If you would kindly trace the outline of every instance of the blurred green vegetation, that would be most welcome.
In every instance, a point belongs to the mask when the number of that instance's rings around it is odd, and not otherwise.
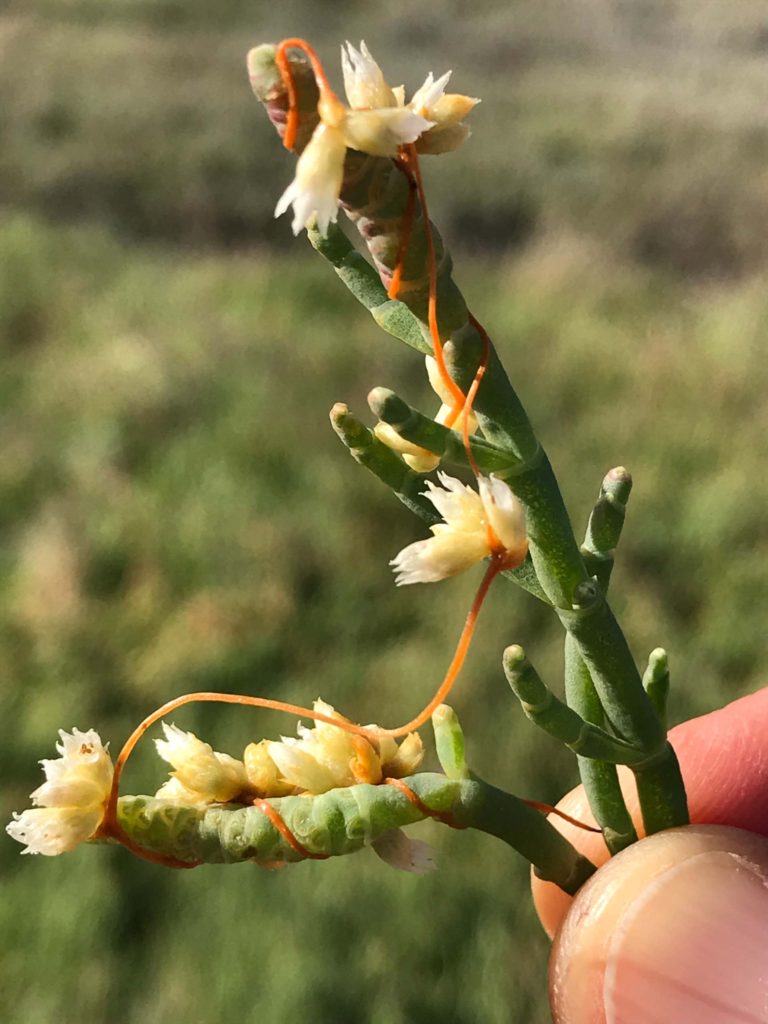
[[[768,27],[761,4],[660,0],[518,3],[443,2],[418,10],[398,0],[377,12],[353,3],[268,5],[258,0],[8,0],[0,17],[0,346],[3,356],[0,479],[0,712],[1,818],[25,806],[60,727],[96,727],[115,749],[142,715],[179,692],[203,688],[259,693],[305,703],[320,694],[359,720],[394,724],[417,710],[442,676],[477,579],[395,591],[386,561],[424,530],[347,456],[326,425],[326,412],[339,399],[363,415],[368,388],[383,383],[432,411],[419,359],[379,333],[334,277],[270,212],[292,172],[248,90],[242,56],[252,43],[298,32],[313,38],[332,66],[339,39],[365,37],[392,77],[414,86],[427,70],[454,66],[456,87],[481,96],[473,141],[455,157],[426,165],[437,218],[461,260],[457,277],[492,333],[558,470],[576,524],[584,524],[604,471],[623,462],[637,480],[615,575],[614,602],[640,661],[659,643],[669,648],[673,671],[672,720],[702,713],[764,683],[767,533],[765,324],[768,313],[765,88]],[[86,848],[62,859],[24,858],[5,835],[0,843],[0,987],[4,1020],[26,1024],[105,1022],[322,1021],[379,1024],[545,1022],[546,943],[528,905],[525,864],[488,837],[453,833],[430,822],[416,831],[441,849],[441,871],[427,878],[400,876],[367,854],[268,874],[249,867],[166,873],[116,850]],[[552,801],[575,780],[574,762],[521,718],[498,662],[504,645],[521,641],[550,684],[561,674],[561,638],[546,609],[502,581],[492,594],[456,696],[476,771],[525,796]],[[206,706],[173,719],[235,755],[253,737],[293,731],[293,723],[272,715]],[[162,773],[148,742],[128,771],[127,790],[156,788]]]

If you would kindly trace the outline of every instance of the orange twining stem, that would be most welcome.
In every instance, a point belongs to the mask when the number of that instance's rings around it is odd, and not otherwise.
[[[253,803],[269,820],[274,827],[283,837],[290,847],[306,859],[323,860],[330,858],[328,854],[313,853],[307,850],[292,833],[277,810],[262,798],[255,798]]]
[[[397,163],[408,179],[409,190],[406,208],[404,212],[397,257],[387,294],[389,299],[393,300],[397,299],[401,287],[404,264],[408,249],[415,217],[417,187],[414,179],[407,169],[407,163],[404,159]]]
[[[583,830],[595,833],[602,833],[600,828],[591,826],[583,822],[548,804],[537,801],[527,800],[521,800],[525,804],[545,814],[554,814],[569,823]]]
[[[384,783],[400,790],[405,796],[425,817],[430,817],[458,830],[464,829],[468,826],[457,824],[448,813],[444,812],[436,811],[428,807],[414,791],[402,780],[398,778],[385,778]]]
[[[414,718],[402,726],[392,729],[378,728],[378,734],[395,738],[405,735],[416,730],[429,720],[438,706],[446,700],[464,664],[474,633],[479,613],[492,583],[497,574],[505,568],[504,557],[493,556],[474,599],[467,617],[452,660],[444,678],[434,696],[422,711]]]
[[[288,38],[281,41],[276,48],[275,61],[287,91],[289,104],[283,143],[286,149],[293,150],[298,129],[298,97],[287,51],[292,48],[302,50],[309,59],[321,97],[331,97],[335,96],[324,69],[316,52],[312,46],[301,38]]]
[[[405,149],[415,182],[421,207],[427,251],[429,282],[428,313],[428,323],[433,345],[434,355],[441,378],[454,400],[456,406],[460,409],[464,406],[465,396],[449,374],[445,363],[437,318],[437,268],[434,243],[425,192],[416,149],[414,144],[409,144]]]
[[[437,320],[437,271],[434,244],[416,147],[412,144],[402,147],[403,152],[396,163],[409,181],[409,194],[402,227],[397,259],[388,291],[388,298],[397,299],[401,285],[403,268],[409,245],[415,216],[415,200],[418,193],[422,209],[427,250],[429,281],[428,316],[434,354],[440,375],[456,403],[443,425],[451,428],[461,416],[463,441],[469,464],[476,478],[481,474],[471,450],[469,428],[469,419],[480,384],[487,368],[490,351],[490,341],[486,331],[470,312],[469,320],[480,334],[483,342],[483,353],[474,378],[465,397],[448,372],[443,355]]]
[[[468,826],[457,824],[448,813],[431,810],[403,780],[394,778],[387,778],[383,782],[400,790],[413,805],[423,814],[441,822],[455,829],[462,829]],[[543,813],[552,813],[577,827],[586,831],[600,833],[601,830],[578,820],[550,805],[521,798],[521,802]]]

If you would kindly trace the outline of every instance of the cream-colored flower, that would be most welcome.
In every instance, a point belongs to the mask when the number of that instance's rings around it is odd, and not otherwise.
[[[438,476],[441,487],[429,481],[424,496],[429,499],[445,521],[431,527],[433,537],[410,545],[401,551],[391,563],[396,573],[397,586],[423,582],[434,582],[460,573],[492,554],[504,554],[506,566],[513,567],[521,564],[527,552],[524,511],[508,486],[495,476],[479,478],[479,492],[442,472]]]
[[[463,143],[470,133],[469,127],[462,123],[464,119],[481,100],[460,94],[445,94],[445,89],[451,74],[450,70],[435,81],[431,72],[422,86],[414,95],[409,105],[415,111],[433,123],[431,128],[419,137],[416,148],[419,153],[427,155],[437,155],[455,150]]]
[[[320,233],[327,234],[329,224],[336,221],[347,147],[375,156],[395,157],[401,145],[412,143],[434,124],[411,108],[398,104],[396,95],[386,83],[379,67],[362,42],[359,51],[349,44],[341,49],[345,89],[350,106],[346,106],[329,90],[321,91],[318,107],[320,122],[297,164],[296,176],[279,200],[274,214],[279,217],[291,205],[294,213],[292,228],[295,235],[315,216]]]
[[[174,799],[191,803],[228,802],[248,789],[248,780],[244,763],[226,754],[215,752],[213,748],[190,732],[185,732],[175,726],[163,723],[165,740],[154,740],[158,754],[176,770],[171,773],[171,779],[156,794],[159,798]]]
[[[278,768],[269,753],[270,741],[266,740],[250,743],[246,748],[243,758],[250,788],[260,797],[273,797],[287,795],[296,792],[296,787],[281,776]]]
[[[380,421],[374,428],[374,435],[392,450],[402,455],[405,462],[415,472],[425,474],[437,468],[441,460],[439,456],[420,446],[404,439],[390,424]],[[455,410],[452,397],[439,371],[437,363],[433,356],[426,355],[425,361],[429,383],[442,402],[434,421],[444,426]],[[471,436],[478,430],[478,423],[474,414],[470,412],[468,427]],[[462,416],[451,423],[452,429],[463,430]]]
[[[11,837],[27,846],[23,852],[51,856],[71,850],[94,835],[102,823],[112,783],[113,771],[112,762],[97,733],[91,729],[85,733],[73,728],[72,733],[59,732],[61,742],[55,746],[61,757],[40,761],[47,781],[30,795],[34,808],[14,815],[6,830]]]
[[[280,742],[266,742],[269,756],[277,767],[283,780],[306,793],[319,794],[335,788],[349,786],[362,782],[376,784],[386,777],[401,777],[416,772],[424,755],[419,734],[410,734],[398,748],[396,741],[389,737],[373,742],[324,722],[316,722],[314,728],[298,726],[299,739],[283,737]],[[348,721],[329,705],[318,699],[313,706],[315,711],[343,722]],[[368,727],[373,732],[377,727],[373,725]]]
[[[344,105],[330,90],[322,87],[318,107],[320,122],[297,164],[296,176],[276,204],[275,217],[293,206],[292,230],[296,235],[316,216],[319,231],[326,235],[330,224],[336,222],[346,148],[374,156],[395,157],[400,146],[416,142],[420,152],[437,154],[457,148],[468,134],[468,129],[461,122],[479,100],[455,94],[446,95],[444,91],[451,72],[435,80],[431,72],[410,103],[406,104],[403,86],[392,89],[365,44],[361,41],[359,50],[347,42],[342,48],[342,69],[348,106]]]

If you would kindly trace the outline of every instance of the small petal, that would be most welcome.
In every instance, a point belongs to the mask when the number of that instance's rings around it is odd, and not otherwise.
[[[431,472],[439,466],[441,461],[441,457],[433,453],[429,452],[425,449],[424,454],[418,455],[413,455],[403,454],[403,460],[410,469],[419,474],[426,474]]]
[[[420,135],[434,124],[407,107],[393,107],[393,108],[359,111],[351,111],[344,120],[342,129],[346,146],[374,156],[393,157],[397,155],[398,146],[416,141]]]
[[[436,582],[460,573],[470,568],[489,554],[488,541],[484,534],[458,531],[439,525],[432,528],[436,535],[429,539],[416,542],[406,547],[390,563],[396,573],[395,582],[399,586],[421,583]]]
[[[212,802],[207,795],[188,789],[176,776],[172,776],[159,788],[155,794],[156,799],[172,801],[176,803],[188,806],[206,806]]]
[[[407,465],[417,473],[428,473],[435,469],[440,463],[440,456],[433,454],[426,449],[402,438],[391,425],[380,421],[374,428],[374,436],[392,450],[402,455]]]
[[[478,483],[483,505],[489,522],[494,532],[507,551],[520,555],[519,562],[523,560],[527,551],[527,545],[525,514],[522,506],[506,483],[493,475],[489,477],[480,477]]]
[[[396,778],[403,778],[415,773],[422,764],[424,753],[422,740],[418,733],[410,733],[405,737],[396,754],[383,764],[382,769],[385,776]]]
[[[265,739],[257,743],[251,743],[245,749],[243,758],[246,770],[249,786],[256,794],[263,797],[288,795],[294,791],[294,786],[282,778],[276,764],[272,759],[269,753],[269,743]]]
[[[438,125],[426,132],[417,140],[416,147],[418,153],[422,155],[440,155],[457,150],[471,135],[471,131],[468,125],[462,124],[442,126]]]
[[[280,742],[269,742],[268,746],[270,755],[284,779],[300,789],[315,794],[320,794],[337,787],[338,783],[332,771],[318,762],[318,760],[300,746],[301,741],[285,738]]]
[[[439,487],[431,481],[428,482],[425,494],[448,525],[456,531],[481,532],[484,526],[484,509],[479,494],[470,487],[444,473],[438,473]]]
[[[385,863],[396,869],[420,875],[426,874],[436,869],[434,850],[427,844],[419,840],[414,840],[409,837],[400,829],[393,829],[386,832],[371,844],[374,851]]]
[[[61,807],[50,807],[25,810],[20,814],[14,814],[14,820],[6,826],[6,832],[15,840],[28,846],[23,853],[53,856],[70,851],[90,838],[97,830],[103,818],[103,808],[99,806],[88,809]]]
[[[429,73],[423,84],[416,92],[412,98],[410,104],[411,108],[425,117],[430,118],[430,111],[444,95],[444,91],[452,73],[448,71],[438,79],[434,79],[432,72]]]
[[[396,106],[396,98],[392,90],[387,84],[380,68],[368,50],[365,43],[361,41],[359,51],[349,41],[341,47],[342,68],[346,95],[351,108],[357,110],[392,107]]]
[[[343,179],[343,172],[346,147],[342,130],[321,123],[315,130],[310,141],[299,158],[296,169],[296,176],[278,201],[274,216],[279,216],[292,206],[294,214],[292,225],[293,234],[297,235],[315,214],[318,230],[325,235],[330,224],[336,221],[338,214],[338,199]]]

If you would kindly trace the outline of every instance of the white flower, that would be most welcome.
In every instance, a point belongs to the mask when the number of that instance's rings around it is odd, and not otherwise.
[[[350,106],[346,106],[326,87],[321,89],[318,107],[320,122],[297,164],[296,177],[283,194],[274,211],[278,217],[292,205],[294,214],[292,226],[295,235],[316,215],[319,232],[326,235],[330,223],[336,222],[338,199],[342,183],[346,148],[354,149],[374,156],[395,157],[400,146],[414,142],[435,124],[413,108],[402,104],[402,95],[388,86],[379,67],[362,41],[359,51],[349,44],[342,48],[342,63],[346,93]]]
[[[27,846],[23,852],[51,856],[69,851],[95,834],[102,822],[112,783],[113,771],[112,762],[97,733],[91,729],[85,733],[73,728],[72,734],[59,731],[61,742],[55,746],[61,757],[40,761],[47,781],[30,795],[35,808],[16,814],[6,830],[11,837]]]
[[[280,198],[275,209],[275,217],[279,216],[292,205],[294,214],[292,224],[293,234],[297,235],[312,217],[316,214],[318,230],[323,234],[327,234],[329,224],[336,222],[338,214],[338,198],[342,182],[344,161],[347,144],[340,129],[327,126],[321,122],[315,130],[310,141],[299,158],[296,169],[296,176]]]
[[[383,737],[375,743],[320,720],[313,728],[298,725],[299,739],[283,737],[280,742],[266,742],[269,756],[277,767],[283,780],[303,792],[319,794],[335,788],[349,786],[362,782],[376,784],[386,777],[402,777],[417,771],[423,757],[423,749],[418,734],[410,734],[399,747],[391,737]],[[343,722],[348,720],[319,698],[313,705],[315,711]],[[378,727],[370,725],[372,733]]]
[[[418,153],[436,155],[456,150],[470,134],[469,127],[463,124],[463,120],[481,100],[460,94],[445,94],[445,89],[451,74],[450,70],[435,81],[431,71],[421,88],[414,95],[409,106],[422,116],[433,123],[431,128],[421,135],[417,143]]]
[[[185,732],[174,726],[163,723],[165,740],[154,740],[158,754],[176,769],[171,775],[171,779],[156,794],[159,798],[174,799],[195,803],[228,802],[248,788],[248,781],[244,764],[229,755],[213,751],[212,747],[189,732]]]
[[[401,551],[390,564],[395,568],[397,586],[423,582],[434,582],[460,573],[490,555],[502,556],[507,568],[521,564],[527,552],[524,510],[506,484],[495,476],[479,478],[479,492],[444,473],[438,473],[440,487],[429,481],[424,496],[429,499],[445,521],[431,527],[433,537],[410,545]]]

